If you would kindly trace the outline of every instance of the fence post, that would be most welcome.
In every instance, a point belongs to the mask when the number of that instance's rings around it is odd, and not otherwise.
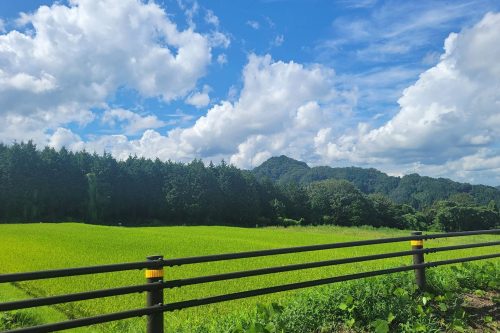
[[[425,268],[416,268],[415,271],[416,284],[420,290],[424,290],[426,285]],[[413,255],[413,264],[423,264],[424,262],[424,254],[422,253],[418,253]],[[412,250],[421,249],[423,249],[423,240],[419,239],[417,240],[411,240],[411,242]],[[412,235],[422,235],[422,232],[418,231],[414,232],[412,232]]]
[[[163,333],[164,329],[163,312],[157,312],[147,316],[147,333]],[[164,303],[163,289],[161,288],[159,289],[155,289],[147,292],[147,307],[152,306]],[[163,267],[156,267],[151,269],[146,269],[145,274],[148,283],[153,283],[163,281]],[[159,255],[153,256],[147,256],[148,261],[156,261],[163,260],[163,256]]]

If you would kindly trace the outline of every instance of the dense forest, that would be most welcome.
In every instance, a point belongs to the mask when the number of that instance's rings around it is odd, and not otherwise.
[[[500,205],[500,186],[496,188],[489,186],[454,182],[448,179],[440,178],[423,177],[416,174],[412,174],[401,177],[393,177],[372,168],[366,169],[355,167],[334,168],[326,166],[322,166],[310,168],[307,164],[284,156],[271,158],[252,171],[258,179],[269,179],[276,183],[283,184],[292,182],[304,185],[327,179],[345,179],[352,183],[365,194],[382,193],[396,203],[410,205],[417,209],[425,209],[438,200],[443,200],[460,193],[470,194],[473,202],[482,205],[487,205],[491,199]]]
[[[186,164],[169,161],[151,160],[132,156],[123,161],[117,161],[108,153],[102,155],[49,148],[38,149],[32,142],[0,146],[0,222],[42,222],[75,221],[99,224],[124,225],[167,225],[182,224],[189,225],[210,224],[245,226],[327,224],[354,226],[365,225],[424,230],[466,230],[492,228],[500,225],[500,191],[493,187],[458,183],[445,179],[435,179],[414,174],[402,177],[391,177],[375,169],[318,167],[310,168],[306,164],[284,156],[271,158],[253,171],[241,170],[223,161],[217,165],[196,160]]]

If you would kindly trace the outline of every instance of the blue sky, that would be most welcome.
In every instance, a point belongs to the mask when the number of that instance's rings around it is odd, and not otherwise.
[[[284,154],[315,165],[375,167],[394,175],[416,173],[474,183],[500,184],[500,18],[498,1],[259,1],[203,1],[76,0],[72,1],[0,1],[0,125],[0,141],[5,143],[32,140],[39,145],[111,153],[118,158],[134,155],[187,162],[195,158],[217,162],[223,159],[243,168],[252,168],[271,156]]]

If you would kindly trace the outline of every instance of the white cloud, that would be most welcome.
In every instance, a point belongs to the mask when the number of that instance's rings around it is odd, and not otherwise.
[[[429,46],[440,41],[441,33],[449,32],[451,28],[459,22],[463,25],[470,24],[480,19],[488,6],[488,2],[473,2],[465,0],[450,3],[444,2],[431,2],[427,1],[413,2],[386,1],[375,10],[370,11],[368,15],[364,15],[357,18],[350,16],[341,16],[332,23],[334,33],[332,37],[325,40],[320,41],[315,50],[320,59],[331,59],[338,56],[339,51],[345,52],[361,61],[372,63],[393,63],[395,55],[399,57],[401,61],[405,55],[409,56],[424,49],[428,50]]]
[[[103,115],[101,119],[102,123],[106,124],[112,127],[119,125],[126,135],[130,135],[135,134],[142,131],[146,129],[153,129],[163,127],[167,124],[160,120],[154,115],[150,115],[142,116],[129,110],[122,109],[118,108],[119,109],[114,109],[106,110]]]
[[[190,29],[195,29],[196,25],[194,21],[194,17],[198,14],[200,7],[197,1],[189,1],[177,0],[178,5],[181,10],[183,10],[187,20],[188,26],[189,24]]]
[[[219,19],[214,13],[212,10],[207,10],[205,17],[205,21],[209,24],[211,24],[216,27],[218,27],[220,23],[219,20]]]
[[[36,77],[25,73],[18,73],[11,75],[1,75],[5,73],[0,68],[0,91],[7,91],[11,90],[18,91],[26,91],[30,93],[37,94],[48,92],[55,89],[57,86],[55,78],[51,75],[44,72],[40,73],[40,77]]]
[[[433,66],[439,62],[440,58],[440,54],[441,53],[432,51],[426,53],[422,60],[422,63],[425,65],[431,65]]]
[[[282,45],[284,41],[284,35],[280,34],[281,35],[277,35],[271,43],[272,46],[276,46],[277,47]]]
[[[219,47],[228,48],[230,44],[231,41],[229,36],[219,31],[212,31],[208,36],[210,46],[215,47]]]
[[[310,157],[310,149],[315,133],[326,123],[331,122],[334,114],[333,103],[339,103],[340,94],[334,89],[333,70],[317,65],[306,66],[292,62],[287,63],[279,61],[274,62],[269,55],[262,57],[251,55],[243,73],[243,88],[236,102],[225,101],[211,108],[206,115],[198,119],[192,127],[184,129],[175,129],[167,135],[182,156],[194,156],[206,158],[216,155],[229,156],[229,160],[239,166],[248,167],[255,165],[264,155],[285,153],[300,158]]]
[[[397,106],[388,107],[385,105],[394,103],[398,100],[405,88],[412,84],[421,72],[418,68],[411,68],[404,66],[393,66],[391,67],[373,68],[357,74],[347,74],[339,75],[339,79],[345,87],[350,87],[356,93],[355,98],[359,101],[357,102],[358,110],[362,108],[362,112],[357,112],[357,118],[353,118],[353,121],[365,121],[379,113],[378,119],[382,116],[392,116],[396,110]]]
[[[474,2],[466,0],[457,0],[452,3],[423,1],[415,2],[400,2],[389,0],[379,3],[373,10],[360,12],[359,16],[340,16],[332,22],[332,31],[331,35],[318,41],[313,49],[316,61],[334,66],[340,66],[348,69],[339,75],[344,85],[358,90],[358,108],[351,127],[355,126],[355,121],[365,121],[377,114],[385,115],[373,126],[379,126],[381,121],[393,116],[399,108],[396,102],[404,90],[418,79],[418,75],[438,63],[441,50],[436,48],[442,43],[445,36],[458,27],[470,26],[480,20],[488,9],[494,7],[490,1]],[[343,3],[350,7],[351,0]],[[373,81],[377,77],[381,83]],[[350,66],[355,61],[357,66]]]
[[[399,100],[400,110],[392,119],[382,126],[374,129],[345,134],[339,137],[333,136],[320,145],[328,161],[341,160],[381,163],[387,165],[393,164],[418,163],[425,172],[437,172],[441,164],[451,173],[459,174],[459,170],[474,172],[473,164],[479,168],[488,167],[494,169],[499,167],[498,159],[491,156],[500,156],[500,149],[497,144],[500,140],[500,90],[500,14],[489,13],[474,26],[457,34],[453,33],[445,40],[445,51],[437,65],[421,74],[417,82],[405,90]]]
[[[500,184],[500,157],[498,150],[487,148],[481,148],[476,152],[458,159],[448,161],[442,164],[425,164],[417,162],[411,163],[405,165],[399,164],[386,167],[388,171],[394,170],[394,174],[402,175],[406,173],[418,173],[423,175],[427,175],[435,177],[452,177],[454,180],[471,183],[478,183],[496,185]]]
[[[222,53],[218,55],[216,60],[218,64],[222,66],[223,65],[227,63],[227,55],[224,53]]]
[[[0,18],[0,33],[2,33],[6,31],[5,26],[5,22],[4,20]]]
[[[341,127],[342,110],[350,106],[344,95],[335,88],[334,73],[331,69],[314,64],[307,66],[292,62],[273,61],[269,55],[263,56],[250,55],[248,62],[243,71],[243,87],[234,102],[224,101],[214,106],[191,126],[186,128],[176,128],[163,135],[148,128],[138,140],[129,140],[125,135],[105,135],[85,143],[86,150],[100,152],[107,151],[119,158],[125,158],[130,154],[141,156],[182,161],[188,161],[196,157],[208,160],[218,160],[223,158],[241,167],[251,167],[259,164],[272,155],[283,154],[306,160],[314,159],[313,145],[315,136],[325,125],[333,122],[334,116]],[[210,87],[203,87],[207,92]]]
[[[259,22],[251,20],[249,20],[245,23],[252,28],[252,29],[257,30],[261,27],[260,26]]]
[[[213,11],[207,9],[205,17],[205,22],[213,26],[214,28],[207,36],[211,47],[217,47],[228,48],[231,42],[230,34],[221,32],[219,27],[220,25],[219,18],[215,15]]]
[[[316,64],[276,61],[269,56],[250,55],[243,71],[241,82],[230,88],[227,99],[212,107],[193,123],[193,116],[178,111],[168,116],[179,120],[163,121],[153,115],[112,108],[107,104],[121,88],[133,90],[142,98],[158,98],[163,102],[179,100],[202,109],[210,104],[210,86],[196,89],[198,81],[205,73],[211,60],[211,47],[229,47],[231,38],[218,30],[218,18],[209,11],[204,19],[216,29],[204,35],[195,32],[193,18],[199,10],[196,2],[184,6],[190,27],[182,32],[154,2],[143,3],[135,0],[111,1],[73,0],[69,6],[56,4],[22,16],[19,21],[31,25],[29,32],[11,31],[0,36],[0,140],[4,142],[26,139],[56,147],[111,153],[118,158],[125,158],[130,154],[148,157],[184,161],[199,158],[216,160],[223,158],[241,167],[253,167],[271,156],[284,154],[315,164],[355,164],[375,166],[392,173],[417,172],[475,182],[500,182],[500,94],[500,14],[488,14],[476,25],[446,38],[444,53],[438,59],[434,53],[418,58],[434,66],[421,74],[410,87],[408,82],[420,69],[409,69],[405,66],[375,68],[368,72],[336,76],[331,68]],[[358,52],[359,58],[409,52],[424,42],[426,25],[446,26],[452,19],[463,16],[464,6],[439,18],[434,11],[387,27],[375,26],[383,36],[372,54],[366,50]],[[124,134],[94,136],[87,140],[71,131],[69,124],[76,123],[84,126],[95,120],[118,129]],[[377,105],[396,99],[399,93],[399,108],[381,113],[380,109],[362,117],[352,110],[360,98]],[[369,48],[372,23],[358,21],[344,28]],[[215,60],[221,65],[227,62],[226,53],[220,53]],[[382,22],[387,22],[387,9],[376,12]],[[161,133],[158,128],[168,126],[185,126]],[[415,40],[407,41],[406,33],[416,31]],[[259,30],[259,22],[247,21],[248,26]],[[279,45],[285,40],[280,34],[275,41]],[[139,134],[137,140],[126,137]],[[342,42],[328,45],[342,47]]]
[[[89,109],[107,109],[106,102],[120,87],[135,90],[143,97],[158,97],[165,101],[181,98],[195,88],[198,79],[204,75],[211,59],[210,44],[208,38],[190,29],[180,31],[168,17],[166,12],[153,2],[144,3],[136,0],[105,0],[101,1],[73,0],[68,6],[57,3],[49,7],[43,5],[35,13],[22,15],[21,21],[34,27],[28,32],[11,31],[0,36],[0,120],[4,125],[0,131],[0,140],[9,142],[14,139],[20,140],[35,137],[43,144],[48,138],[49,131],[71,122],[86,123],[96,117]],[[20,124],[16,132],[13,123]]]
[[[51,136],[49,140],[48,145],[58,150],[64,147],[70,150],[77,151],[83,150],[85,146],[84,143],[78,135],[74,134],[71,130],[64,128],[58,128]]]
[[[17,141],[23,141],[32,140],[36,143],[43,145],[47,144],[50,135],[46,132],[52,128],[58,128],[57,124],[62,124],[74,122],[82,126],[87,124],[95,119],[95,115],[87,109],[82,109],[78,103],[69,103],[64,105],[60,105],[48,110],[39,110],[29,115],[10,113],[0,113],[0,141],[7,143],[11,143]]]
[[[274,21],[268,16],[264,16],[264,18],[269,27],[269,28],[274,29],[276,25]]]
[[[207,85],[206,84],[203,88],[202,92],[196,92],[190,95],[185,101],[186,103],[194,106],[198,108],[201,108],[207,106],[210,102],[209,91],[210,93],[211,88]]]
[[[153,129],[147,129],[139,139],[131,140],[126,136],[121,134],[115,135],[104,135],[83,143],[84,147],[87,151],[101,153],[106,152],[111,153],[114,157],[122,160],[127,158],[132,155],[135,155],[153,159],[158,158],[165,160],[176,156],[177,160],[183,160],[187,161],[192,159],[191,155],[182,159],[182,155],[172,143],[173,143],[167,136],[163,136]],[[68,130],[70,133],[63,133],[70,139],[66,141],[67,146],[80,145],[80,138]]]

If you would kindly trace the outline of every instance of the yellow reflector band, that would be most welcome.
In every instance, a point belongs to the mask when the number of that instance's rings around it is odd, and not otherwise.
[[[145,277],[148,278],[159,278],[164,276],[164,270],[162,269],[157,269],[151,270],[153,269],[147,269],[145,272]]]
[[[412,240],[410,241],[411,245],[412,246],[423,246],[423,240]]]

